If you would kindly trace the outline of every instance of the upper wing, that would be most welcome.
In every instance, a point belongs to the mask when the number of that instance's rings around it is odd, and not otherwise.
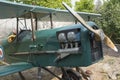
[[[68,11],[64,10],[55,10],[55,12],[52,12],[52,19],[53,21],[64,22],[72,22],[76,20],[77,19],[73,17]],[[100,14],[91,13],[83,12],[79,12],[77,13],[83,17],[81,18],[83,18],[88,21],[89,20],[93,19],[94,18],[99,17],[102,15]],[[44,17],[40,17],[38,16],[39,19],[43,21],[47,20],[48,22],[50,19],[50,12],[48,15]]]
[[[56,9],[48,8],[37,6],[29,5],[25,4],[17,3],[6,1],[0,1],[0,19],[10,18],[19,17],[25,17],[30,18],[30,16],[29,12],[33,12],[35,17],[36,17],[40,20],[45,21],[49,21],[50,19],[50,15],[52,16],[52,20],[54,21],[67,22],[75,21],[76,19],[72,16],[71,15],[68,11],[64,10],[60,10]],[[78,14],[82,16],[84,19],[89,20],[87,19],[98,17],[102,15],[98,14],[92,13],[78,12]]]
[[[30,5],[18,3],[7,1],[0,1],[0,19],[10,18],[19,17],[26,14],[30,12],[33,12],[43,14],[47,14],[55,11],[54,10],[54,9],[47,8],[43,7]]]
[[[11,18],[13,18],[21,15],[26,13],[27,12],[33,8],[31,6],[18,4],[12,2],[4,1],[0,1],[0,19]]]
[[[32,68],[34,66],[30,63],[24,62],[18,62],[20,63],[15,63],[8,65],[0,66],[0,76],[3,76],[11,74],[22,71],[28,69]]]

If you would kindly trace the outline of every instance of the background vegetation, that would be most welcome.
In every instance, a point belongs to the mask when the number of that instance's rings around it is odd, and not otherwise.
[[[120,14],[119,16],[120,10],[120,1],[118,0],[112,0],[105,2],[103,6],[97,11],[95,12],[102,14],[102,16],[99,21],[96,22],[100,25],[98,26],[101,26],[102,27],[105,33],[107,33],[107,34],[115,43],[119,43],[120,45]]]
[[[89,12],[93,12],[94,7],[93,0],[81,0],[78,2],[76,2],[75,9],[76,11]]]

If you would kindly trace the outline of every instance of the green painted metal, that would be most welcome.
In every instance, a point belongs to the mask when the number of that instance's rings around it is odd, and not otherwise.
[[[20,41],[18,42],[17,43],[15,39],[14,42],[10,43],[7,42],[7,40],[4,40],[2,43],[3,49],[4,47],[5,55],[5,61],[10,62],[8,63],[17,62],[30,62],[35,66],[58,66],[67,67],[67,66],[71,67],[82,66],[86,66],[90,65],[99,60],[103,58],[103,54],[102,49],[101,42],[97,42],[97,45],[99,45],[97,49],[92,50],[91,47],[89,35],[89,31],[80,24],[74,24],[76,25],[71,25],[59,28],[43,30],[39,31],[36,31],[35,34],[36,38],[35,41],[32,41],[31,38],[31,33],[24,33],[27,35]],[[75,29],[76,28],[80,28],[81,30],[81,48],[79,53],[75,54],[69,54],[71,55],[67,57],[58,62],[55,62],[56,59],[58,55],[57,53],[40,53],[38,52],[41,51],[56,51],[60,49],[60,47],[59,43],[57,39],[56,32],[58,31],[71,29]],[[97,59],[94,59],[95,55],[93,55],[93,53],[95,50],[100,57],[97,57]],[[20,53],[24,53],[26,52],[29,54],[19,55],[15,55],[13,54]],[[96,24],[92,22],[88,22],[88,23],[90,26],[94,26]],[[33,54],[35,53],[39,53],[40,54]]]
[[[7,65],[3,66],[0,66],[0,76],[4,76],[7,75],[21,71],[23,71],[27,69],[29,69],[33,67],[31,64],[32,63],[21,62],[19,63],[15,63],[5,66]]]

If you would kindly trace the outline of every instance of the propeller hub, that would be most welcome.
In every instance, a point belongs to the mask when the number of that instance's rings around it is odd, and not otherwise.
[[[99,29],[100,33],[100,37],[102,41],[103,39],[104,41],[105,35],[102,29]]]

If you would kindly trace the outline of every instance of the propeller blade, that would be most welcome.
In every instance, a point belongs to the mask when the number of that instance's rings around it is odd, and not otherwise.
[[[107,38],[109,37],[105,35],[102,29],[98,29],[96,30],[89,26],[80,15],[78,15],[73,9],[72,11],[72,7],[71,9],[64,1],[63,3],[64,7],[78,20],[81,24],[89,30],[96,34],[96,35],[100,37],[100,39],[104,41],[105,42],[107,46],[111,48],[117,52],[118,51],[116,47],[110,39],[111,38]]]
[[[77,19],[81,24],[91,31],[97,34],[99,34],[100,31],[98,30],[96,31],[92,28],[85,22],[81,16],[80,16],[74,11],[64,2],[63,3],[64,7]]]
[[[118,50],[114,44],[110,39],[109,37],[105,35],[104,41],[106,45],[115,51],[118,52]]]

